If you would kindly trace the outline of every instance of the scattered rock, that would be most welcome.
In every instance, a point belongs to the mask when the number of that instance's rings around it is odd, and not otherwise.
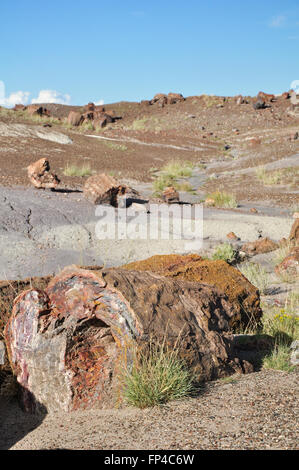
[[[275,95],[271,94],[267,94],[263,92],[259,92],[257,96],[258,100],[268,102],[272,102],[276,100]]]
[[[291,351],[292,351],[290,359],[291,364],[294,366],[298,366],[299,364],[299,341],[297,340],[295,341],[293,341],[290,347]]]
[[[249,282],[242,274],[239,270],[229,265],[224,261],[218,260],[214,261],[210,260],[204,260],[197,255],[162,255],[160,256],[154,256],[145,260],[134,262],[124,266],[123,269],[137,271],[150,271],[168,277],[202,283],[217,287],[220,291],[226,295],[232,306],[235,314],[230,324],[232,328],[238,328],[241,324],[247,326],[251,321],[257,323],[261,320],[262,312],[260,305],[260,298],[258,289]]]
[[[28,105],[26,109],[28,113],[28,114],[32,115],[45,116],[49,117],[50,116],[50,112],[45,108],[39,105],[31,104],[33,105]]]
[[[294,220],[295,219],[299,219],[299,212],[295,212],[293,215]]]
[[[289,99],[290,99],[291,96],[289,92],[285,92],[282,94],[282,98],[286,100]]]
[[[178,203],[180,199],[179,198],[179,194],[174,187],[169,187],[165,188],[162,194],[162,197],[163,201],[167,203],[167,204]]]
[[[296,218],[292,226],[291,231],[289,237],[289,241],[293,243],[295,243],[295,245],[299,245],[299,219],[297,218]]]
[[[67,123],[71,125],[76,127],[82,124],[84,119],[83,115],[79,113],[74,111],[70,111],[70,112],[67,119]]]
[[[103,173],[91,176],[86,181],[83,189],[83,193],[86,198],[93,203],[97,205],[100,204],[106,204],[118,207],[118,196],[124,196],[128,190],[127,186],[120,184],[116,179],[111,176],[107,175]]]
[[[258,213],[258,210],[255,208],[251,208],[250,211],[252,213]]]
[[[237,235],[233,232],[231,232],[227,234],[226,237],[231,240],[240,240],[240,238],[236,236]]]
[[[253,104],[254,109],[257,110],[264,109],[266,108],[266,104],[265,101],[261,100],[259,100]]]
[[[296,277],[299,275],[299,247],[293,247],[290,252],[278,266],[276,266],[275,271],[278,274],[287,274]]]
[[[115,406],[117,393],[120,389],[119,372],[132,363],[132,348],[136,345],[147,353],[149,346],[149,339],[161,345],[164,341],[172,349],[180,337],[180,355],[193,370],[195,377],[201,382],[229,375],[234,372],[252,371],[253,367],[236,357],[234,353],[233,338],[229,333],[229,326],[235,314],[229,303],[218,289],[203,284],[171,279],[147,272],[130,272],[118,269],[91,271],[71,267],[64,270],[52,280],[45,291],[30,289],[23,292],[15,299],[12,314],[5,329],[5,338],[12,368],[21,387],[21,398],[24,409],[31,412],[46,408],[48,412],[62,410],[67,411],[110,407]]]
[[[261,139],[259,138],[253,138],[248,141],[248,142],[251,147],[255,147],[259,145],[261,145]]]
[[[273,241],[268,238],[262,238],[253,242],[249,242],[243,245],[241,249],[247,254],[249,255],[253,255],[271,252],[272,251],[274,251],[279,248],[279,244]]]
[[[54,174],[50,172],[50,166],[49,162],[46,158],[42,158],[28,166],[27,170],[28,172],[28,176],[30,181],[36,188],[41,189],[53,189],[57,187],[60,182],[59,178]]]
[[[167,104],[176,104],[176,103],[181,101],[185,101],[185,99],[182,94],[176,93],[168,93],[167,98]]]
[[[205,206],[208,207],[214,207],[216,203],[214,199],[212,198],[207,198],[204,203]]]
[[[21,104],[16,104],[13,109],[15,111],[24,111],[28,108],[25,105]]]

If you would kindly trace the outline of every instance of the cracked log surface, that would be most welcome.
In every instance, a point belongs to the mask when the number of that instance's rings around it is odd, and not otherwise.
[[[180,337],[180,353],[189,364],[200,381],[205,381],[237,372],[252,371],[251,365],[235,357],[232,337],[228,333],[230,321],[234,313],[232,307],[217,289],[202,284],[165,278],[156,274],[115,269],[92,271],[71,266],[52,279],[44,291],[31,289],[24,291],[15,299],[13,312],[5,330],[5,337],[11,365],[22,388],[22,400],[24,408],[29,411],[37,410],[41,406],[50,411],[113,407],[119,390],[118,370],[131,361],[131,344],[147,347],[149,338],[162,342],[165,336],[168,345],[173,346]]]

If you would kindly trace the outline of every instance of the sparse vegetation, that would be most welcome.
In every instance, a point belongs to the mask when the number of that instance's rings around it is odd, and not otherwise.
[[[273,253],[274,255],[272,259],[275,266],[281,263],[290,252],[292,247],[291,243],[288,242],[283,245],[282,245]]]
[[[282,172],[278,170],[278,171],[267,173],[264,167],[258,167],[256,171],[257,178],[264,184],[267,185],[271,185],[280,184],[282,177]]]
[[[67,164],[67,165],[64,170],[63,173],[65,176],[76,176],[80,177],[89,176],[93,173],[92,172],[89,164],[84,164],[80,166],[73,164]]]
[[[228,243],[224,243],[219,245],[215,247],[212,257],[213,260],[223,260],[230,263],[234,260],[236,256],[236,252],[232,246],[232,245]]]
[[[205,198],[209,199],[213,199],[215,201],[215,205],[216,207],[225,208],[236,208],[238,205],[234,195],[225,192],[217,191],[215,192],[210,194]]]
[[[266,270],[259,264],[249,262],[238,266],[238,268],[247,279],[254,285],[258,288],[261,294],[265,294],[269,285],[269,276]]]
[[[107,141],[103,141],[104,144],[109,148],[113,150],[123,151],[123,152],[128,150],[127,146],[123,144],[118,144],[113,142]]]
[[[193,377],[186,364],[179,358],[179,350],[176,348],[171,349],[167,347],[165,343],[158,345],[151,342],[148,351],[140,349],[134,351],[133,365],[129,368],[127,366],[123,372],[122,380],[124,385],[124,389],[123,393],[125,401],[129,404],[141,408],[151,407],[157,405],[164,404],[170,401],[180,399],[189,396],[193,391]]]
[[[158,175],[153,182],[153,186],[154,192],[156,196],[161,196],[163,190],[167,187],[172,186],[176,189],[181,191],[192,192],[193,188],[189,182],[177,182],[177,179],[182,178],[187,178],[192,175],[193,167],[193,163],[186,161],[172,160],[164,166],[161,169]]]

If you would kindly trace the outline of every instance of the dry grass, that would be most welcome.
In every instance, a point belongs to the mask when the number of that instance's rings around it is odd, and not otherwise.
[[[65,176],[69,176],[73,177],[75,176],[79,177],[90,176],[92,173],[92,171],[89,164],[84,164],[80,166],[73,164],[67,164],[67,165],[64,170],[63,173]]]
[[[216,191],[206,196],[206,199],[213,199],[215,202],[215,206],[221,208],[234,208],[238,207],[238,205],[234,195],[224,192],[218,191]]]
[[[239,265],[238,268],[242,273],[252,284],[258,288],[261,294],[265,294],[269,285],[269,276],[267,272],[261,265],[254,263],[249,262],[242,265]]]

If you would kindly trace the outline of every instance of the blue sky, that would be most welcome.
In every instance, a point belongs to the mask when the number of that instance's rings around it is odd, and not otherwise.
[[[98,0],[53,0],[49,1],[31,0],[1,1],[0,8],[0,79],[2,83],[2,104],[11,105],[16,99],[31,102],[40,98],[76,104],[83,104],[89,101],[113,102],[122,100],[137,101],[150,98],[157,92],[181,92],[186,96],[204,94],[235,95],[240,93],[254,95],[261,90],[273,93],[279,93],[289,89],[292,81],[299,79],[299,0],[252,0],[245,2],[233,0],[163,0],[117,0],[113,2]],[[3,96],[3,84],[5,84],[5,102]]]

